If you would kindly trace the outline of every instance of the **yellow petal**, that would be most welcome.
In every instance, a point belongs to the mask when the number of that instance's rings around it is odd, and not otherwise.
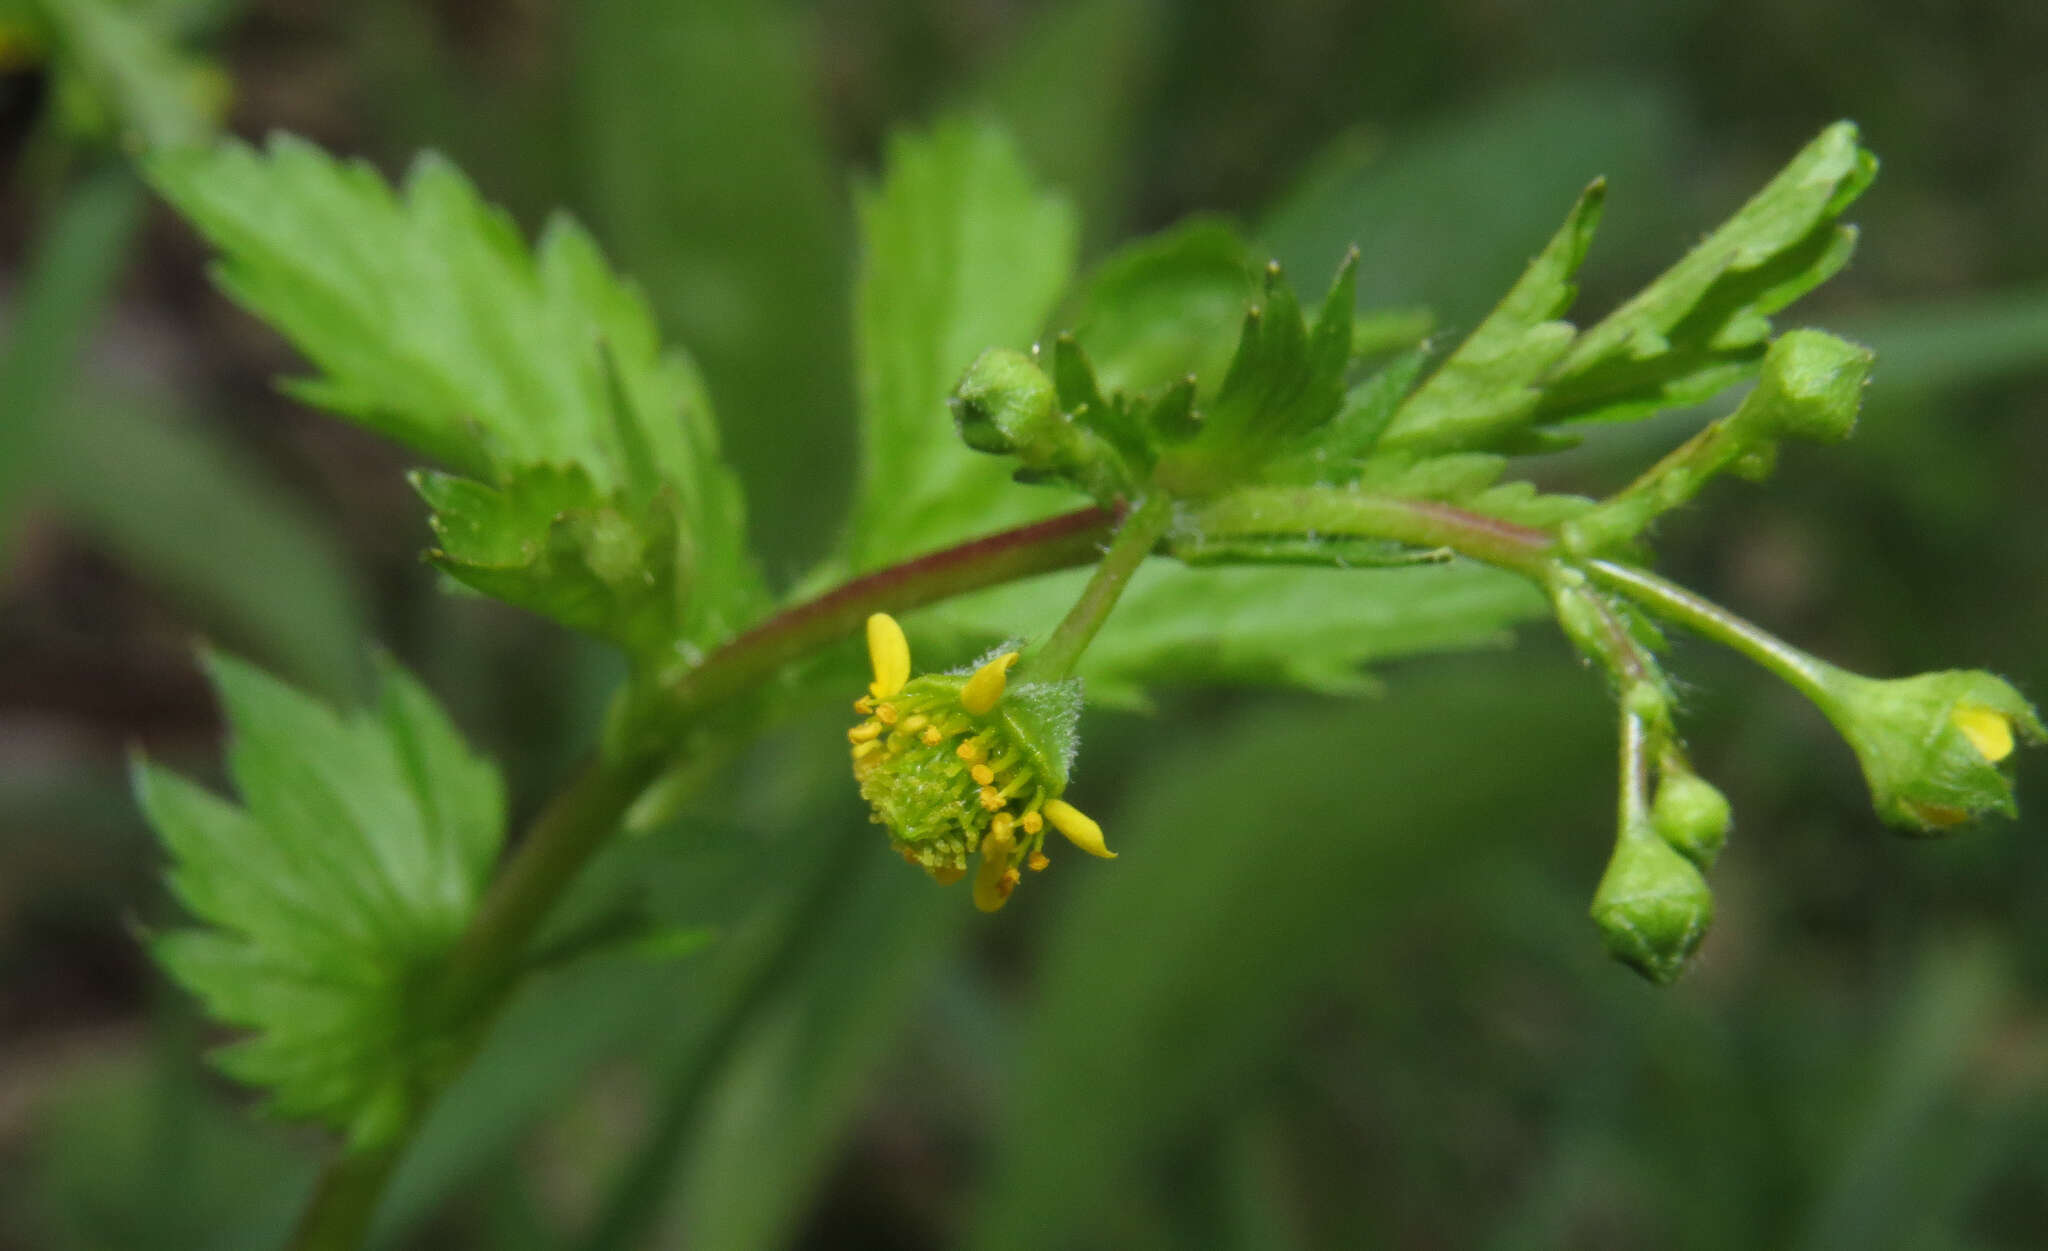
[[[1991,763],[1999,762],[2011,754],[2014,748],[2014,739],[2010,719],[2004,714],[1991,709],[1969,704],[1959,704],[1951,710],[1950,719],[1984,758]]]
[[[1116,854],[1108,850],[1099,824],[1065,801],[1056,799],[1046,803],[1043,808],[1044,815],[1071,843],[1084,852],[1102,858],[1116,858]]]
[[[1008,670],[1017,662],[1019,654],[1012,652],[997,657],[981,667],[969,678],[962,691],[961,700],[963,707],[971,714],[978,716],[987,714],[1002,697],[1006,688]]]
[[[910,676],[910,655],[907,640],[899,624],[886,613],[875,613],[868,618],[866,629],[869,654],[875,678],[869,689],[875,698],[886,698],[900,692]]]

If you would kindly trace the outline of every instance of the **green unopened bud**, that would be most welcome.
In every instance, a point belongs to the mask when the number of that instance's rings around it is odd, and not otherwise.
[[[1773,341],[1766,355],[1758,385],[1731,421],[1729,433],[1741,442],[1788,437],[1824,443],[1841,442],[1853,432],[1864,387],[1874,358],[1870,350],[1816,330],[1792,330]]]
[[[1732,812],[1726,797],[1710,783],[1689,770],[1667,767],[1659,782],[1652,805],[1651,820],[1658,834],[1671,846],[1703,869],[1711,867],[1722,851],[1732,824]]]
[[[2039,715],[2009,683],[1985,671],[1941,671],[1895,680],[1875,680],[1824,665],[1816,701],[1856,752],[1878,813],[1887,823],[1913,834],[1942,834],[1985,813],[2017,814],[2011,780],[2000,766],[2013,750],[2016,738],[2037,744],[2048,739]]]
[[[1645,819],[1624,826],[1589,910],[1610,953],[1653,982],[1666,986],[1676,980],[1704,937],[1713,917],[1712,893],[1696,866],[1658,836]]]
[[[1054,384],[1029,354],[1005,348],[985,350],[968,368],[950,402],[962,439],[976,450],[1004,455],[1059,440],[1063,421]]]

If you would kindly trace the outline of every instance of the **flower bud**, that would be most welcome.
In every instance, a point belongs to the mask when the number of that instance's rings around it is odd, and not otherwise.
[[[1729,433],[1741,441],[1790,437],[1821,443],[1836,443],[1848,438],[1854,429],[1862,394],[1875,355],[1868,349],[1819,331],[1802,329],[1785,332],[1770,344],[1756,388],[1731,421]]]
[[[1063,420],[1054,383],[1028,354],[1004,348],[991,348],[975,359],[958,385],[950,402],[962,439],[975,450],[1005,455],[1058,440]]]
[[[1589,910],[1610,954],[1652,981],[1665,986],[1675,981],[1707,932],[1714,911],[1711,892],[1697,867],[1655,833],[1646,819],[1625,824]]]
[[[1667,766],[1658,784],[1651,810],[1652,824],[1663,840],[1703,869],[1711,867],[1723,849],[1732,823],[1732,811],[1726,798],[1716,787],[1689,770]]]
[[[2010,684],[1985,671],[1941,671],[1893,680],[1876,680],[1822,665],[1815,700],[1856,752],[1878,813],[1887,823],[1913,834],[1941,834],[1987,812],[2017,814],[2011,780],[1999,766],[2013,751],[2016,737],[2037,744],[2048,738],[2038,714]]]

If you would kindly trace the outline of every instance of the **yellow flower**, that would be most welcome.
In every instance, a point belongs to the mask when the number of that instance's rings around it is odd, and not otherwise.
[[[973,886],[974,903],[986,912],[1000,908],[1021,879],[1020,866],[1043,870],[1045,833],[1052,828],[1088,854],[1111,859],[1099,825],[1061,798],[1071,761],[1080,694],[1076,682],[1010,684],[1007,675],[1019,656],[1013,650],[992,656],[968,673],[912,676],[908,640],[894,618],[878,612],[867,620],[867,640],[874,678],[855,708],[864,718],[848,731],[854,776],[876,822],[886,827],[899,854],[945,885],[965,877],[969,854],[981,856]]]

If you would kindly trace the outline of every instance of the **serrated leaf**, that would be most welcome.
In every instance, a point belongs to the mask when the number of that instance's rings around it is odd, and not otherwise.
[[[990,346],[1029,346],[1071,274],[1076,244],[1075,216],[1065,201],[1038,188],[1003,134],[989,126],[955,120],[926,133],[898,135],[890,144],[882,179],[856,197],[863,250],[856,289],[856,344],[864,458],[846,554],[854,568],[870,568],[929,547],[1045,512],[1057,502],[1011,487],[1006,462],[972,452],[956,438],[945,399],[967,366]]]
[[[1198,217],[1124,247],[1100,264],[1084,285],[1073,314],[1071,334],[1085,346],[1101,387],[1110,392],[1151,394],[1191,376],[1212,381],[1222,376],[1236,345],[1238,326],[1255,291],[1252,279],[1255,264],[1248,246],[1233,227],[1219,219]]]
[[[691,658],[678,652],[678,641],[687,638],[686,569],[679,567],[680,537],[672,502],[665,494],[635,507],[626,491],[601,492],[580,467],[533,466],[517,470],[503,488],[442,474],[416,473],[412,482],[434,510],[432,524],[442,546],[428,557],[448,575],[483,593],[546,616],[563,625],[610,640],[644,666],[654,670]]]
[[[1751,372],[1772,334],[1769,317],[1836,273],[1848,260],[1856,234],[1838,218],[1875,178],[1877,159],[1861,146],[1855,126],[1845,121],[1827,128],[1737,213],[1643,291],[1582,334],[1552,372],[1537,419],[1543,422],[1623,419],[1700,401]]]
[[[468,922],[499,850],[504,832],[504,790],[494,766],[470,752],[433,698],[395,666],[385,664],[379,706],[342,715],[235,660],[215,655],[208,663],[234,735],[228,755],[240,807],[146,762],[134,770],[138,800],[171,855],[170,887],[205,928],[170,931],[152,940],[153,955],[221,1021],[254,1032],[217,1056],[231,1076],[267,1089],[272,1109],[284,1116],[315,1120],[344,1133],[358,1149],[391,1140],[408,1121],[449,1044],[416,997],[416,981],[442,958]]]
[[[554,220],[530,252],[511,220],[486,204],[459,171],[431,153],[417,160],[400,194],[364,163],[339,161],[304,141],[280,135],[261,151],[236,143],[159,158],[149,168],[159,190],[221,251],[215,277],[235,300],[285,334],[321,371],[290,388],[299,397],[408,445],[482,482],[503,487],[529,465],[578,466],[602,492],[629,491],[638,506],[657,488],[672,495],[690,583],[682,636],[700,644],[729,633],[753,612],[763,594],[745,546],[739,488],[721,458],[708,404],[691,362],[663,347],[643,298],[613,273],[590,237],[566,217]]]
[[[1540,450],[1549,424],[1596,420],[1622,420],[1696,403],[1753,374],[1771,336],[1770,316],[1839,270],[1853,248],[1854,231],[1837,220],[1875,175],[1875,159],[1858,144],[1854,127],[1844,122],[1823,132],[1733,217],[1645,290],[1582,334],[1562,318],[1576,293],[1574,278],[1598,220],[1603,184],[1595,183],[1504,301],[1403,405],[1382,436],[1381,447],[1399,451]]]
[[[1604,207],[1605,185],[1597,181],[1581,193],[1566,220],[1495,309],[1398,409],[1378,442],[1386,449],[1423,451],[1485,447],[1499,435],[1527,424],[1542,399],[1540,383],[1573,342],[1574,327],[1560,318],[1577,294],[1576,277]]]

